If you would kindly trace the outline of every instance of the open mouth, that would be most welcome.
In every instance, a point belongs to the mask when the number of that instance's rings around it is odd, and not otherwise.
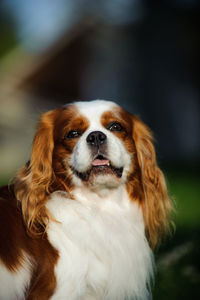
[[[108,159],[103,157],[102,155],[99,155],[93,160],[92,165],[94,167],[99,167],[103,166],[110,167],[110,165],[111,165],[109,160]]]
[[[81,173],[76,170],[73,169],[73,172],[80,178],[85,181],[88,181],[91,175],[96,176],[94,175],[103,174],[103,175],[110,174],[116,176],[119,178],[122,176],[123,168],[117,168],[112,165],[109,159],[101,155],[98,155],[92,162],[92,166],[88,171]]]

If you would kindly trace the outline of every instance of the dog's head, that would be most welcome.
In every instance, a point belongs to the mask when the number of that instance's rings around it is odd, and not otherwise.
[[[99,193],[103,190],[108,192],[123,185],[127,191],[130,201],[137,201],[142,209],[147,235],[152,246],[156,245],[162,233],[167,227],[170,208],[170,202],[168,197],[164,178],[156,162],[156,158],[150,130],[136,117],[127,112],[113,102],[98,100],[90,102],[77,102],[43,114],[38,126],[34,141],[30,163],[25,166],[16,177],[15,188],[17,199],[21,202],[24,219],[28,229],[33,234],[42,233],[50,217],[45,205],[51,192],[60,190],[70,193],[73,199],[73,190],[77,187],[83,187]]]
[[[74,105],[66,107],[66,111],[73,110],[74,114],[67,123],[62,134],[62,147],[66,152],[63,157],[63,161],[64,169],[70,174],[73,185],[86,186],[91,189],[99,191],[118,187],[120,183],[125,183],[128,174],[131,168],[134,152],[134,143],[132,137],[132,123],[131,116],[127,114],[125,119],[124,111],[115,104],[111,102],[101,101],[94,101],[87,103],[79,102]]]

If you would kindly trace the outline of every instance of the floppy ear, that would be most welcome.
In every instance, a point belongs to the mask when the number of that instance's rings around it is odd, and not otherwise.
[[[168,195],[167,190],[165,179],[163,174],[159,168],[156,161],[156,156],[154,147],[152,134],[148,127],[141,122],[137,117],[133,117],[133,136],[135,143],[137,153],[137,157],[141,174],[142,185],[143,189],[144,199],[142,204],[143,206],[143,212],[146,229],[146,233],[150,243],[151,247],[154,248],[160,241],[164,233],[169,230],[169,216],[171,209],[171,203]]]
[[[33,144],[30,163],[27,164],[17,175],[15,181],[15,192],[17,200],[21,203],[22,211],[25,223],[28,231],[32,236],[40,234],[44,232],[49,216],[45,206],[49,192],[49,188],[52,182],[54,176],[52,166],[52,160],[54,145],[54,122],[56,111],[51,111],[42,115],[42,116],[39,122],[37,131],[34,139]]]

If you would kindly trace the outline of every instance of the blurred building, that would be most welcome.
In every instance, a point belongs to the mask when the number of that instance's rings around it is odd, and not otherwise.
[[[28,2],[24,0],[17,0],[14,5],[12,1],[0,8],[4,13],[9,11],[18,33],[18,44],[1,58],[0,67],[0,173],[7,176],[24,163],[28,159],[36,120],[41,112],[75,100],[107,99],[115,101],[131,112],[139,115],[153,129],[157,141],[159,154],[162,159],[173,161],[179,159],[187,161],[200,158],[200,141],[199,137],[200,119],[199,57],[200,53],[200,19],[198,1],[185,1],[185,6],[179,1],[162,1],[122,0],[101,1],[96,5],[91,1],[65,1],[59,0],[56,5],[51,1],[35,1],[30,7]]]

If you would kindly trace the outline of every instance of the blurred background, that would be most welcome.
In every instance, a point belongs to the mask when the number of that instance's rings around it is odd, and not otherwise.
[[[106,99],[115,101],[134,114],[138,115],[154,132],[159,163],[166,176],[170,193],[176,206],[174,217],[176,228],[175,232],[156,253],[157,271],[153,299],[159,300],[196,299],[200,291],[200,210],[199,206],[200,184],[200,82],[199,70],[200,66],[200,2],[196,0],[165,0],[161,1],[135,0],[28,0],[1,0],[0,5],[0,183],[4,185],[29,158],[33,136],[35,131],[36,121],[42,112],[76,100]]]

